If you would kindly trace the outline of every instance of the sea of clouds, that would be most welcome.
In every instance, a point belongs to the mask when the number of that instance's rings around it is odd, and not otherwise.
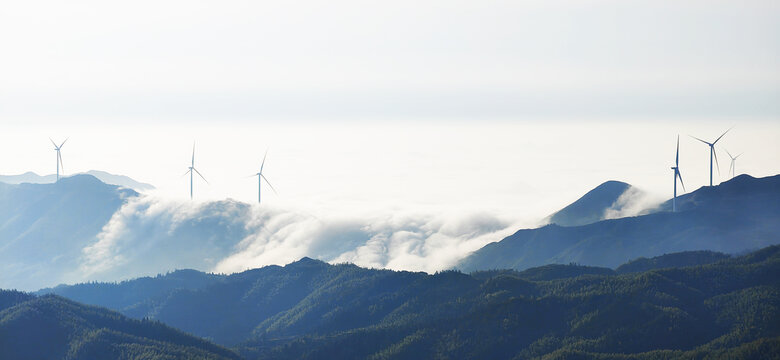
[[[148,195],[141,195],[128,200],[103,228],[93,243],[83,248],[79,267],[68,275],[68,282],[93,281],[112,281],[162,273],[177,269],[188,268],[217,273],[232,273],[273,264],[283,265],[307,256],[332,263],[348,262],[367,267],[430,272],[452,268],[463,257],[489,243],[500,240],[525,225],[511,219],[505,219],[483,212],[407,212],[395,210],[368,211],[358,214],[314,215],[307,211],[227,200],[207,202],[174,200]]]

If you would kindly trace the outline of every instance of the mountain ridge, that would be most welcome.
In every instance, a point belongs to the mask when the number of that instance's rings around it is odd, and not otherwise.
[[[50,184],[10,184],[0,183],[0,288],[28,289],[67,281],[67,273],[77,268],[76,261],[81,255],[81,249],[92,243],[117,210],[130,198],[139,196],[134,190],[106,184],[91,175],[75,175]]]
[[[552,224],[536,229],[521,229],[501,241],[489,244],[463,259],[456,267],[464,271],[487,270],[501,268],[523,269],[550,263],[568,263],[572,262],[593,266],[615,267],[634,258],[656,256],[666,253],[696,250],[708,250],[731,253],[759,248],[778,243],[774,235],[780,232],[780,175],[758,178],[742,175],[718,186],[701,188],[693,192],[678,197],[678,213],[664,211],[671,208],[671,200],[662,204],[659,212],[639,216],[605,220],[590,224],[573,227],[564,227]]]
[[[154,321],[130,319],[110,310],[81,304],[55,295],[35,296],[12,291],[0,290],[0,353],[4,358],[23,359],[36,359],[40,358],[57,359],[138,358],[194,359],[240,359],[237,355],[226,349],[189,335]]]
[[[232,347],[248,359],[381,358],[534,358],[564,354],[580,354],[584,357],[606,356],[607,352],[642,358],[670,358],[763,351],[780,346],[780,327],[770,321],[780,315],[780,291],[780,246],[771,246],[751,253],[708,264],[655,269],[638,273],[617,274],[614,270],[570,265],[547,266],[526,272],[505,271],[465,274],[450,270],[432,274],[362,268],[348,264],[333,265],[306,258],[283,266],[270,266],[231,275],[219,275],[222,281],[196,290],[173,289],[148,307],[155,312],[135,315],[139,318],[148,317]],[[86,285],[112,292],[114,287],[96,283]],[[747,333],[738,330],[747,327],[755,330]]]
[[[61,174],[60,178],[62,179],[77,175],[90,175],[95,177],[107,184],[120,186],[140,192],[156,189],[153,185],[137,181],[125,175],[118,175],[103,171],[97,170],[91,170],[66,176]],[[55,183],[57,174],[39,175],[31,170],[22,174],[14,175],[0,175],[0,182],[8,184],[20,184],[24,183],[39,184]]]
[[[606,211],[616,204],[621,196],[632,187],[631,185],[620,181],[610,180],[600,184],[570,204],[558,211],[548,216],[547,221],[561,226],[576,226],[583,225],[603,220]]]

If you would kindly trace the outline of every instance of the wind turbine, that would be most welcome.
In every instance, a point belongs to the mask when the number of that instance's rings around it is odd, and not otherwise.
[[[57,166],[56,179],[57,183],[59,180],[60,168],[62,168],[64,175],[64,167],[61,156],[61,149],[65,143],[68,139],[68,138],[59,145],[59,146],[50,138],[51,143],[54,145],[54,148],[56,152],[56,160]]]
[[[266,150],[259,172],[255,174],[250,176],[251,177],[257,176],[258,178],[258,203],[262,202],[261,201],[261,189],[262,181],[265,180],[265,181],[272,190],[276,193],[276,191],[267,179],[263,174],[262,172],[263,172],[264,165],[267,155],[268,150]]]
[[[718,168],[719,173],[719,166],[716,153],[714,147],[717,142],[728,132],[734,127],[730,128],[720,136],[716,140],[711,143],[695,137],[689,134],[689,136],[706,144],[710,147],[710,186],[713,186],[713,157],[715,158],[715,162]]]
[[[679,168],[679,136],[678,134],[677,143],[677,149],[676,153],[675,166],[670,169],[674,170],[674,187],[673,208],[673,212],[676,212],[676,208],[677,186],[677,181],[678,177],[684,191],[685,191],[684,185]]]
[[[197,173],[208,185],[208,181],[203,176],[194,166],[194,157],[195,143],[193,143],[193,147],[191,165],[188,169],[188,170],[184,175],[190,174],[190,192],[191,200],[193,197],[193,173]]]
[[[726,150],[727,153],[731,159],[731,162],[729,171],[731,172],[732,178],[735,176],[735,165],[737,158],[741,156],[743,154],[741,153],[736,156],[732,156],[728,150]]]

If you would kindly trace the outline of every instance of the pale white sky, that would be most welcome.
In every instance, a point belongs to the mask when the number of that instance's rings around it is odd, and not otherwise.
[[[732,152],[745,152],[737,170],[759,176],[780,173],[780,37],[780,3],[774,1],[136,1],[40,1],[4,2],[0,7],[0,154],[0,173],[53,173],[54,155],[47,138],[72,138],[63,150],[66,173],[98,169],[126,175],[157,185],[165,196],[184,197],[189,191],[184,177],[193,139],[198,142],[196,165],[212,184],[195,183],[199,199],[235,198],[249,202],[256,198],[256,182],[244,177],[255,172],[266,146],[271,148],[266,174],[281,194],[267,196],[268,201],[308,207],[316,211],[357,211],[366,208],[478,209],[514,218],[543,217],[608,178],[622,180],[662,195],[669,196],[675,136],[682,134],[681,170],[690,191],[706,183],[707,149],[685,135],[714,138],[731,125],[738,125],[721,143]],[[724,178],[728,160],[720,152]]]
[[[15,123],[28,116],[89,116],[113,123],[120,117],[136,117],[147,121],[187,121],[196,115],[213,122],[219,119],[341,118],[456,117],[477,118],[552,115],[573,118],[584,116],[778,116],[780,6],[777,1],[464,1],[442,0],[418,1],[136,1],[129,3],[110,1],[19,1],[0,4],[0,80],[0,116]]]

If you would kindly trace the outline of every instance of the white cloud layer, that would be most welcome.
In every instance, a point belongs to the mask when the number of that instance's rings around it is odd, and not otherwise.
[[[649,212],[661,205],[662,201],[666,201],[662,197],[646,192],[634,186],[630,186],[610,207],[606,209],[602,219],[612,219],[635,216]]]
[[[221,273],[231,273],[272,264],[285,264],[306,256],[334,263],[349,262],[368,267],[398,269],[432,272],[450,268],[466,255],[490,242],[500,240],[520,226],[486,213],[425,214],[421,213],[379,213],[348,216],[317,217],[303,211],[247,204],[230,200],[214,202],[197,202],[166,200],[152,196],[141,196],[131,200],[118,211],[98,236],[96,242],[84,248],[80,268],[70,276],[70,281],[115,280],[159,273],[180,268],[188,268]]]

